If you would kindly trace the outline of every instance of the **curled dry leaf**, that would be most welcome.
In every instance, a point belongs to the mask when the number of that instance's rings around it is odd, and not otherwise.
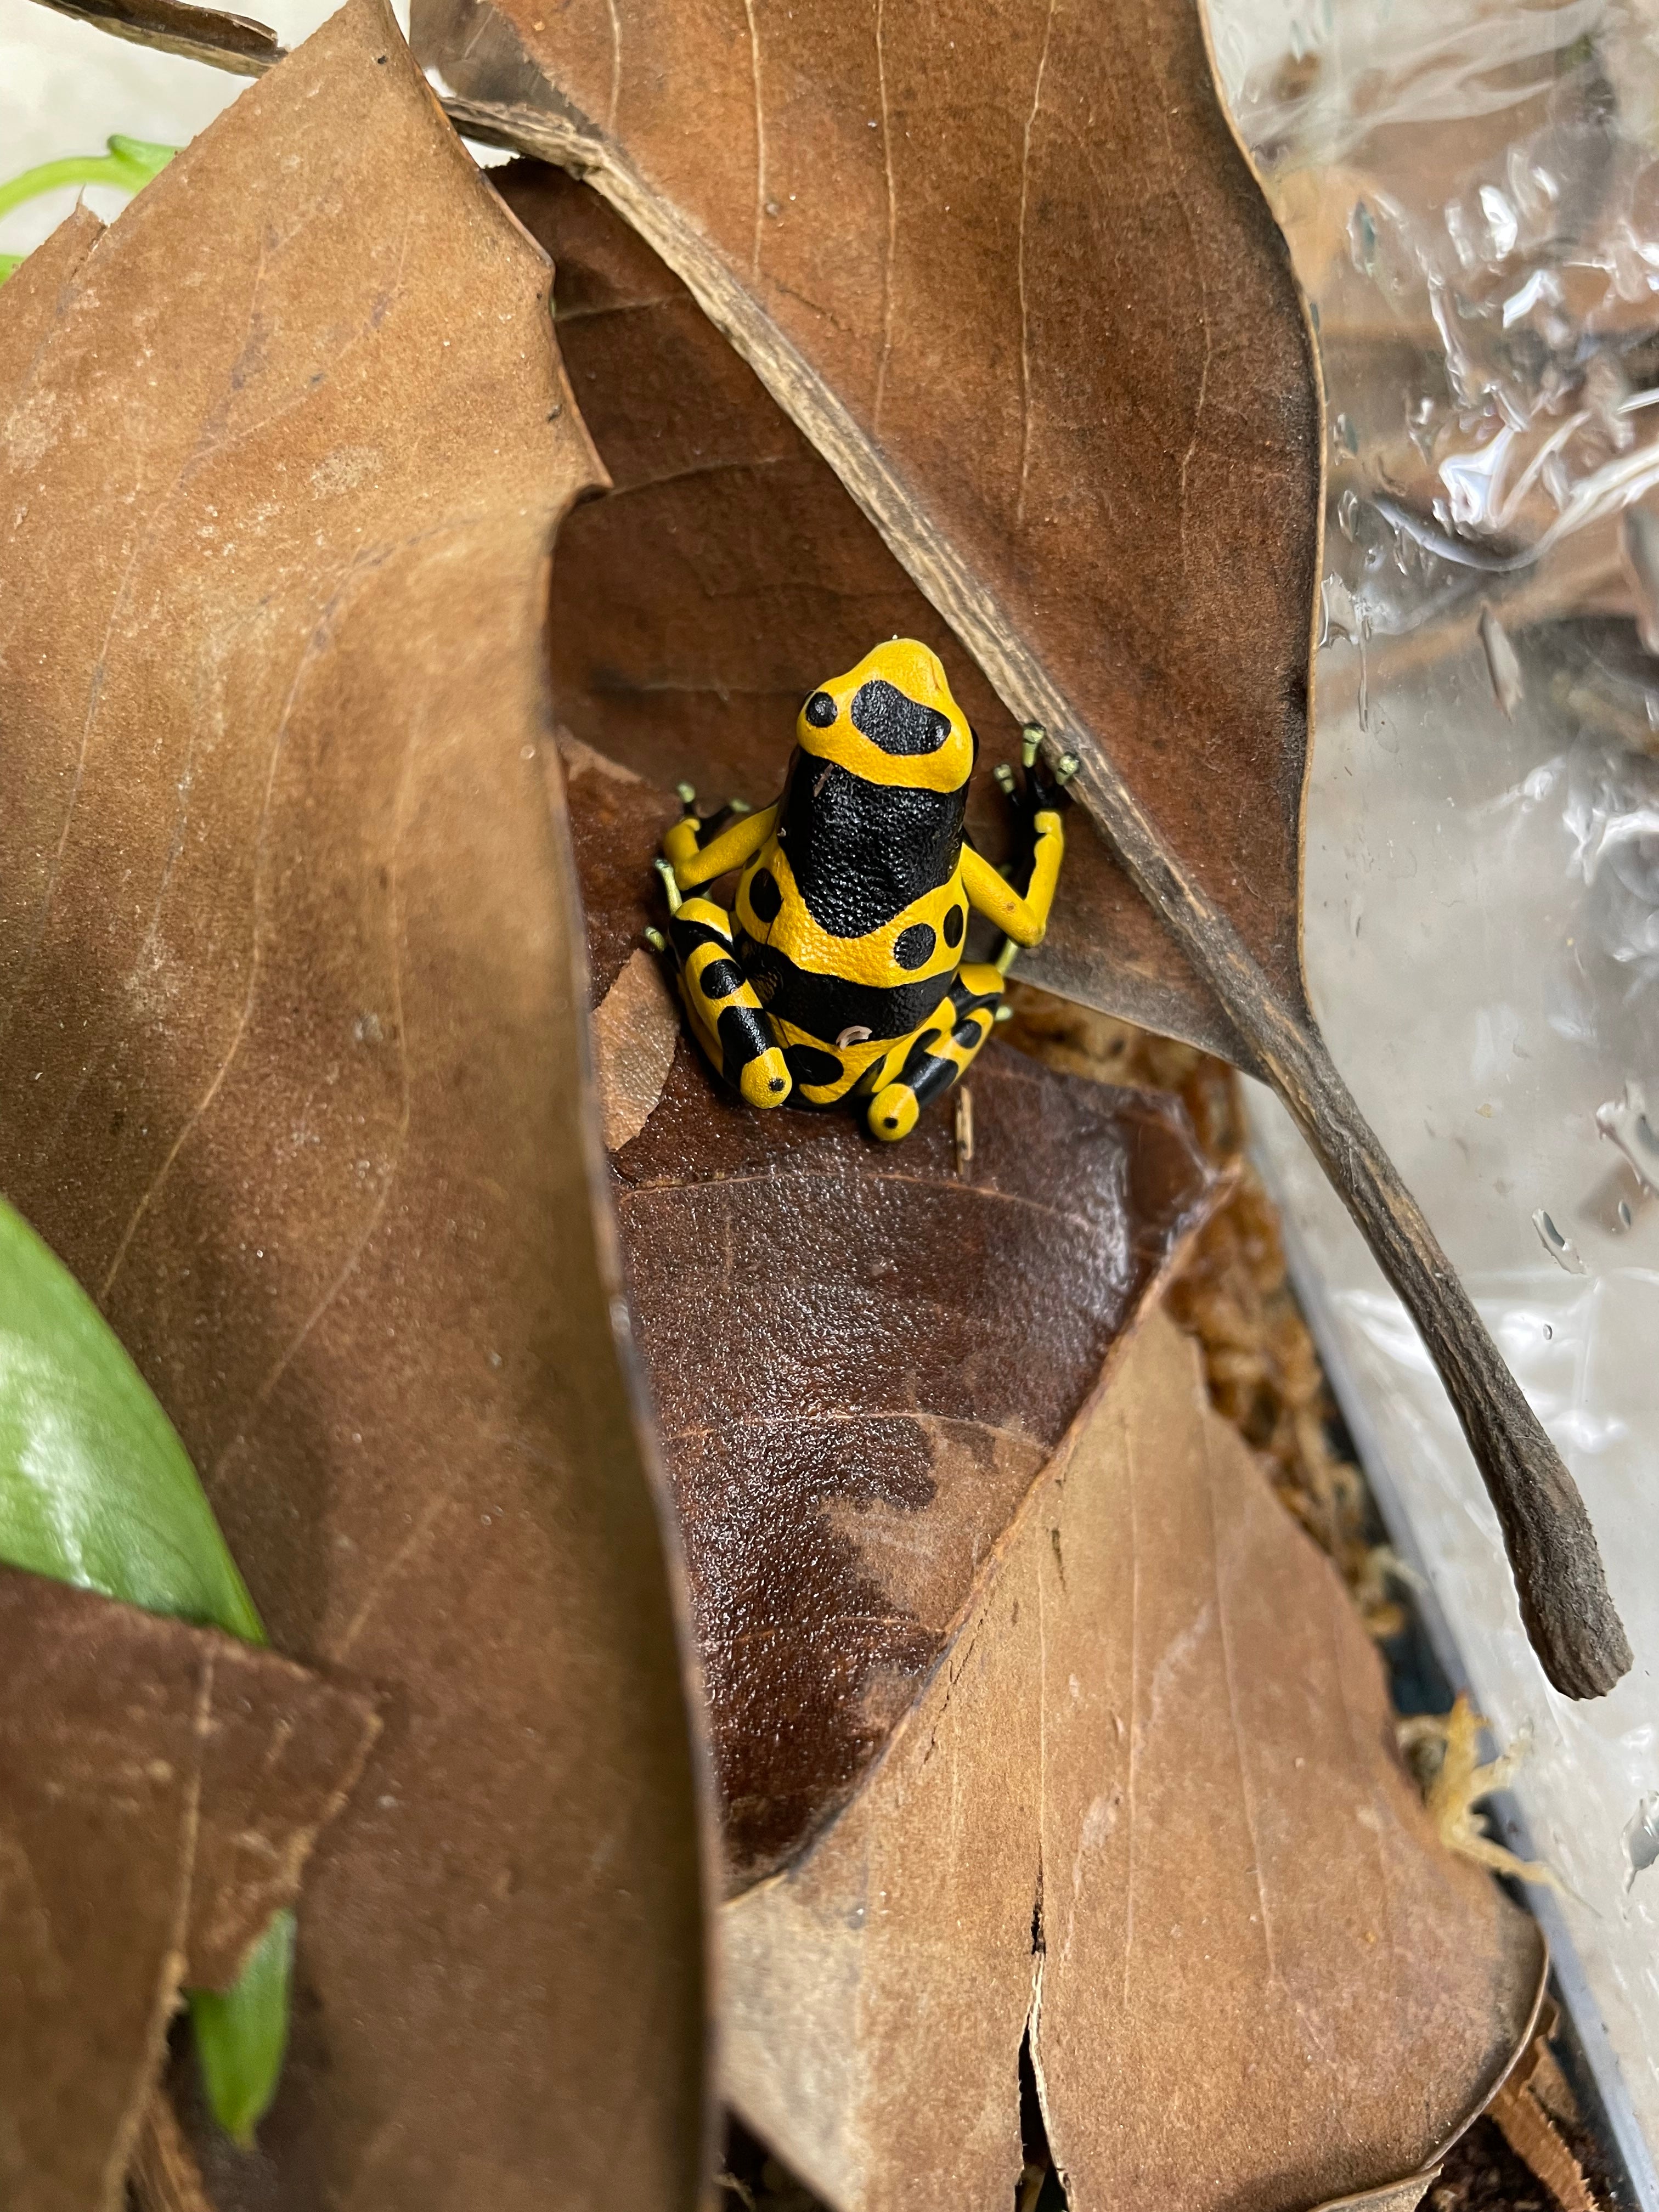
[[[879,636],[915,635],[939,653],[981,746],[969,823],[978,847],[997,860],[1006,852],[1006,813],[988,770],[994,760],[1018,760],[1020,732],[1015,719],[820,455],[702,314],[684,284],[611,208],[568,174],[535,162],[493,172],[496,188],[555,260],[555,317],[572,387],[612,481],[610,492],[575,509],[560,534],[560,617],[551,638],[556,708],[572,733],[662,787],[687,778],[711,799],[736,793],[758,805],[774,797],[798,704],[830,672],[854,665]],[[1146,905],[1076,809],[1070,812],[1064,893],[1042,947],[1022,957],[1021,971],[1073,993],[1106,997],[1127,1018],[1238,1055],[1238,1047]]]
[[[1332,1060],[1307,1008],[1300,967],[1300,840],[1322,495],[1321,410],[1308,328],[1283,241],[1219,110],[1197,9],[1098,0],[1069,12],[1023,0],[935,14],[811,0],[778,13],[745,2],[744,21],[635,1],[418,0],[416,48],[471,97],[451,107],[589,179],[684,283],[847,487],[1010,709],[1079,756],[1074,791],[1201,985],[1212,1012],[1183,1033],[1214,1038],[1218,1007],[1235,1053],[1275,1085],[1423,1334],[1467,1432],[1500,1520],[1528,1634],[1553,1682],[1569,1696],[1604,1694],[1632,1657],[1578,1491]],[[1112,916],[1084,914],[1065,988],[1112,1006]]]
[[[261,74],[282,58],[283,51],[274,32],[264,23],[245,16],[189,3],[191,0],[42,0],[42,5],[119,37],[252,77]]]
[[[363,1784],[313,1861],[304,1906],[290,2061],[254,2162],[207,2143],[216,2203],[444,2212],[546,2204],[690,2205],[704,2166],[704,1913],[696,1773],[649,1449],[614,1317],[620,1291],[589,1165],[601,1158],[586,1064],[581,945],[545,690],[545,559],[558,516],[599,475],[550,340],[547,267],[453,139],[379,0],[356,0],[243,97],[106,232],[77,217],[0,292],[0,482],[12,526],[0,557],[9,650],[0,674],[0,1182],[94,1292],[179,1431],[276,1646],[300,1659],[343,1665],[383,1692],[386,1729]]]
[[[1052,1454],[1096,1392],[1103,1369],[1221,1189],[1173,1099],[1063,1078],[994,1042],[974,1062],[972,1158],[961,1161],[950,1109],[933,1110],[901,1147],[877,1146],[849,1114],[752,1113],[681,1039],[655,1110],[613,1155],[618,1212],[643,1355],[653,1389],[681,1528],[734,1888],[775,1871],[855,1790],[919,1693]],[[682,810],[675,798],[588,769],[571,780],[573,823],[589,909],[594,987],[603,1014],[632,969],[656,838]]]
[[[1297,890],[1310,627],[1316,576],[1319,405],[1303,317],[1281,243],[1212,97],[1195,11],[997,6],[946,14],[816,4],[735,19],[601,0],[549,12],[530,1],[421,0],[413,17],[416,47],[464,95],[542,102],[565,128],[565,150],[690,290],[848,487],[1010,708],[1065,737],[1097,734],[1158,824],[1157,834],[1237,928],[1288,1006],[1302,1010]],[[1113,988],[1103,948],[1092,981]]]
[[[0,2195],[10,2212],[113,2212],[182,1984],[228,1986],[273,1912],[293,1904],[315,1834],[336,1813],[359,1772],[378,1727],[370,1699],[240,1641],[6,1567],[0,1571],[0,1925],[6,1932],[0,1986]]]
[[[1537,1929],[1483,1874],[1443,1851],[1392,1747],[1381,1663],[1333,1569],[1279,1504],[1236,1431],[1211,1411],[1192,1343],[1154,1312],[1062,1454],[914,1711],[860,1796],[799,1860],[726,1908],[726,2084],[741,2112],[840,2212],[946,2212],[1009,2200],[1021,2166],[1017,2057],[1027,2031],[1048,2142],[1075,2212],[1273,2212],[1364,2189],[1408,2205],[1425,2169],[1487,2100],[1531,2033],[1547,1961]]]

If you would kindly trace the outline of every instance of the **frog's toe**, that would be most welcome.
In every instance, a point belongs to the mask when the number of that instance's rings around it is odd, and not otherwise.
[[[756,1108],[770,1108],[786,1103],[792,1087],[791,1079],[781,1050],[774,1045],[744,1064],[738,1077],[738,1086],[746,1103]]]
[[[894,1081],[878,1091],[872,1100],[866,1115],[867,1125],[873,1135],[884,1142],[896,1142],[908,1135],[916,1125],[920,1111],[919,1103],[909,1084]]]

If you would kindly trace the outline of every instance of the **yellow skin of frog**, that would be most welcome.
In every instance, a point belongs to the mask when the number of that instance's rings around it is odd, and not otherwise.
[[[962,838],[975,741],[934,653],[915,641],[893,639],[812,693],[801,708],[783,793],[771,807],[739,816],[704,845],[689,787],[680,787],[688,811],[666,834],[659,866],[671,906],[668,937],[650,936],[672,958],[693,1034],[709,1060],[754,1108],[862,1103],[870,1132],[890,1143],[910,1133],[923,1107],[961,1079],[1000,1015],[1006,974],[1016,951],[1043,938],[1065,848],[1059,799],[1076,761],[1063,756],[1053,784],[1036,765],[1041,731],[1026,730],[1024,793],[1005,768],[997,779],[1026,820],[1031,851],[1030,880],[1021,894]],[[961,961],[969,907],[994,921],[1008,940],[996,964]],[[742,872],[731,910],[698,890],[734,870]]]

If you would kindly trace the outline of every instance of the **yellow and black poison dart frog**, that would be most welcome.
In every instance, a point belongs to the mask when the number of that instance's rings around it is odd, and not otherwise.
[[[754,1107],[865,1102],[868,1128],[887,1142],[907,1136],[923,1107],[963,1076],[1000,1017],[1005,976],[1015,951],[1043,938],[1064,851],[1060,788],[1078,764],[1065,755],[1052,784],[1037,763],[1040,730],[1026,730],[1024,791],[1005,767],[997,779],[1020,815],[1030,874],[1023,896],[963,840],[963,820],[976,744],[934,653],[915,641],[892,640],[811,694],[802,707],[781,798],[763,811],[739,814],[704,844],[688,786],[680,788],[688,811],[665,836],[660,869],[672,911],[667,939],[653,930],[651,941],[671,954],[694,1035],[709,1060]],[[996,965],[961,960],[969,906],[1000,926],[1008,939]],[[694,891],[740,869],[734,912]]]

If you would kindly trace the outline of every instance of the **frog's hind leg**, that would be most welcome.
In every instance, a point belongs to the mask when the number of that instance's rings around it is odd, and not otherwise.
[[[866,1114],[867,1127],[877,1138],[887,1142],[899,1141],[915,1127],[921,1109],[958,1081],[971,1065],[998,1019],[1005,979],[995,967],[975,963],[962,968],[945,1002],[916,1036],[898,1045],[880,1068]]]
[[[714,902],[701,896],[681,900],[672,894],[667,941],[676,965],[679,991],[696,1037],[707,1057],[751,1106],[766,1108],[784,1104],[793,1086],[788,1069],[757,996],[735,958],[730,915]]]

